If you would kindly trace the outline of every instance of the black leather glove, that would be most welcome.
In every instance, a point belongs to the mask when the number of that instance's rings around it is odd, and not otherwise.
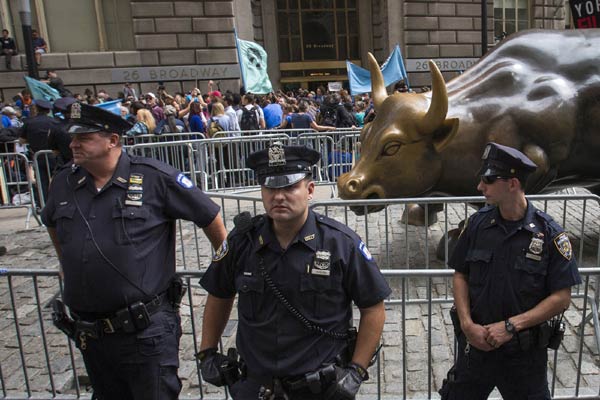
[[[200,351],[196,356],[200,361],[200,367],[202,376],[205,381],[213,385],[220,387],[227,384],[225,377],[222,370],[223,365],[231,361],[227,356],[217,352],[217,348],[210,348]]]
[[[351,363],[345,368],[336,368],[336,382],[328,390],[326,394],[326,399],[333,400],[350,400],[354,399],[363,381],[368,380],[368,374],[366,370],[357,364]]]

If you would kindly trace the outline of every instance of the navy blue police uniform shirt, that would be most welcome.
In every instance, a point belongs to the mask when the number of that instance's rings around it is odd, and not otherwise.
[[[252,228],[248,233],[241,233],[236,227],[230,234],[226,242],[215,255],[212,263],[200,283],[212,295],[219,298],[231,298],[238,294],[238,319],[237,348],[248,367],[249,373],[264,376],[279,377],[299,375],[317,369],[325,362],[331,362],[345,346],[345,340],[337,340],[306,329],[277,299],[265,282],[258,268],[260,258],[264,259],[264,266],[275,283],[293,306],[312,322],[330,331],[345,333],[351,325],[352,315],[351,302],[361,309],[375,305],[384,299],[392,292],[368,250],[357,234],[341,223],[309,210],[308,219],[299,233],[284,252],[281,248],[266,216],[254,216]]]
[[[459,272],[467,275],[468,281],[471,315],[474,322],[483,325],[505,320],[533,308],[541,301],[554,292],[581,283],[574,255],[566,233],[552,218],[529,203],[524,219],[517,222],[507,222],[502,219],[497,207],[486,206],[469,218],[449,262],[449,266]]]
[[[42,220],[45,225],[56,229],[62,254],[61,259],[65,283],[64,300],[72,309],[82,312],[111,313],[136,301],[149,301],[143,294],[124,279],[106,262],[96,248],[84,220],[77,209],[77,203],[90,226],[97,244],[108,259],[123,273],[152,297],[166,290],[175,272],[176,219],[183,219],[192,221],[201,227],[209,226],[221,209],[179,171],[164,163],[149,158],[133,157],[123,153],[120,158],[114,175],[101,191],[97,191],[92,176],[82,168],[74,170],[69,165],[60,170],[52,182],[48,200],[42,212]]]

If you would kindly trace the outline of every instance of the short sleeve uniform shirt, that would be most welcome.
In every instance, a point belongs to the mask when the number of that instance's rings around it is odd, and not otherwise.
[[[310,331],[287,310],[266,283],[258,267],[261,259],[266,270],[289,302],[309,320],[327,330],[344,333],[351,326],[352,314],[351,302],[360,308],[367,308],[380,302],[390,294],[390,289],[365,245],[356,234],[343,224],[309,210],[308,219],[295,240],[284,251],[280,246],[271,228],[269,217],[264,216],[254,217],[252,230],[242,234],[236,228],[229,236],[201,281],[202,286],[211,294],[220,298],[230,298],[238,294],[238,323],[237,346],[250,371],[256,374],[281,377],[298,375],[317,369],[323,362],[331,362],[344,346],[346,342]]]
[[[176,238],[175,221],[180,218],[192,221],[202,228],[208,226],[218,214],[220,208],[211,200],[182,173],[168,165],[156,160],[140,157],[132,157],[123,153],[112,178],[99,192],[96,188],[93,179],[83,168],[64,167],[57,175],[51,184],[48,201],[42,213],[42,220],[46,226],[55,228],[60,244],[65,281],[64,297],[66,304],[77,311],[88,312],[112,312],[138,300],[147,301],[147,296],[124,279],[110,264],[108,260],[147,294],[154,296],[166,290],[175,272],[175,246]]]

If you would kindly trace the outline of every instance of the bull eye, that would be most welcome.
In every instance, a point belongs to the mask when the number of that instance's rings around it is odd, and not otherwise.
[[[399,150],[401,148],[402,144],[398,142],[392,142],[385,145],[381,153],[382,156],[392,156],[396,154]]]

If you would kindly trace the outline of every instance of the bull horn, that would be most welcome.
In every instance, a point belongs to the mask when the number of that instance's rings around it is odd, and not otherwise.
[[[444,79],[436,64],[430,59],[429,66],[432,77],[432,92],[431,103],[426,115],[422,118],[420,125],[420,131],[425,134],[428,134],[433,132],[442,125],[445,120],[448,110],[448,98],[446,86]]]
[[[383,76],[376,60],[373,55],[369,51],[368,55],[370,68],[372,91],[372,96],[375,108],[377,111],[381,105],[387,97],[387,91],[385,87]]]

